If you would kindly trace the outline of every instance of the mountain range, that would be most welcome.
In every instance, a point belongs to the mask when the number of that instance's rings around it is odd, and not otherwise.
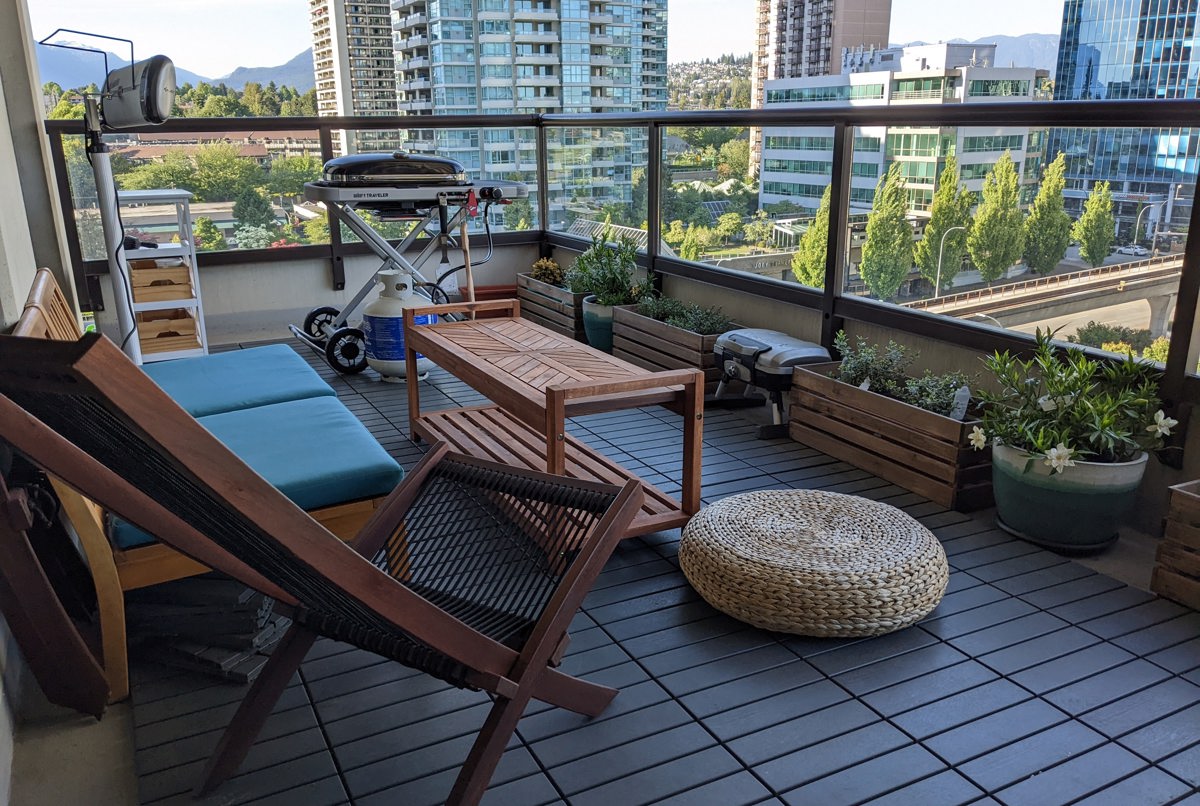
[[[272,81],[278,86],[286,85],[303,92],[315,86],[311,47],[282,65],[270,67],[239,67],[226,76],[211,78],[200,75],[176,65],[177,84],[207,82],[211,84],[224,83],[231,88],[241,90],[247,82],[257,82],[265,85]],[[99,85],[104,79],[104,61],[100,54],[38,45],[37,54],[42,82],[55,82],[65,88],[82,87],[94,82]],[[109,52],[108,57],[108,70],[130,63],[127,59]]]

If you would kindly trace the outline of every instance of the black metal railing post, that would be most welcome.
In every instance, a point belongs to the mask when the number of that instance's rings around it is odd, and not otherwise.
[[[535,127],[536,139],[537,169],[536,185],[537,191],[537,210],[538,228],[543,234],[549,230],[549,198],[548,143],[547,128],[543,121],[539,120]],[[543,236],[540,252],[540,257],[549,257],[550,255]]]
[[[658,293],[662,291],[662,274],[657,271],[656,264],[661,251],[661,179],[665,174],[662,164],[663,147],[662,128],[656,123],[651,123],[648,128],[646,177],[647,205],[647,255],[655,288]]]
[[[853,143],[854,127],[841,122],[834,125],[832,167],[830,189],[829,221],[826,254],[824,285],[821,307],[821,324],[820,337],[822,346],[833,353],[834,338],[844,325],[842,317],[838,315],[838,305],[842,292],[848,258],[849,192],[851,171],[848,164],[853,158]]]
[[[341,223],[332,205],[328,205],[326,209],[329,234],[330,267],[331,285],[333,290],[340,291],[345,289],[345,258],[341,236]],[[318,129],[322,164],[334,158],[332,140],[332,128],[328,125],[319,125]]]

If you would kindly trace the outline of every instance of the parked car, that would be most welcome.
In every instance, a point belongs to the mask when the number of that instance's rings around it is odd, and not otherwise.
[[[1135,244],[1119,247],[1116,251],[1117,254],[1131,255],[1141,257],[1147,256],[1150,252],[1146,248],[1140,245]]]

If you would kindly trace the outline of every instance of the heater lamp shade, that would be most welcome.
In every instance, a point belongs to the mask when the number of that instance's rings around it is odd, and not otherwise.
[[[156,55],[128,66],[117,68],[108,74],[103,89],[101,108],[103,123],[107,128],[116,129],[163,123],[169,116],[174,103],[176,91],[175,69],[170,59],[162,55]]]

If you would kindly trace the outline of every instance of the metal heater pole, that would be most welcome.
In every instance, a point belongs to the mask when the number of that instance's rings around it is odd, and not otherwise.
[[[93,97],[86,97],[85,104],[87,151],[94,175],[97,193],[97,201],[104,234],[106,253],[113,292],[113,305],[117,316],[118,332],[113,339],[135,363],[142,364],[142,358],[134,315],[131,279],[123,247],[124,234],[120,221],[117,198],[108,149],[101,137],[98,101]]]

